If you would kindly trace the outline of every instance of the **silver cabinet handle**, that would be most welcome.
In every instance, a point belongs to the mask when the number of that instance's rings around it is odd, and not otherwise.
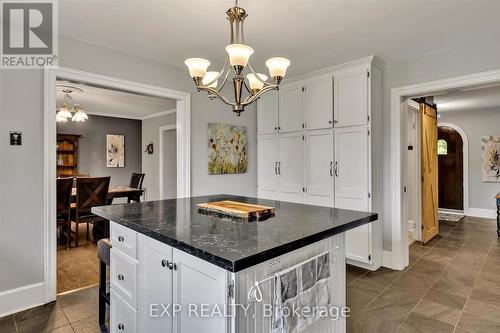
[[[171,270],[176,270],[177,268],[176,264],[172,262],[168,262],[168,268]]]
[[[278,175],[281,175],[281,162],[278,162]]]
[[[161,261],[162,268],[163,267],[167,267],[168,263],[168,261],[164,259]]]
[[[338,162],[335,162],[335,176],[338,177]]]
[[[277,170],[278,166],[277,168],[278,164],[278,162],[275,162],[274,171],[275,169],[275,174],[278,175],[278,168]]]
[[[124,237],[122,236],[118,236],[117,238],[119,242],[124,242]]]
[[[336,120],[334,120],[334,124],[337,124],[339,122]]]
[[[330,166],[329,171],[331,178],[333,175],[333,169],[332,171],[333,167],[333,162],[330,162]]]
[[[120,274],[118,274],[117,278],[119,279],[117,280],[123,281],[124,279],[124,275]]]
[[[124,330],[124,324],[120,323],[117,325],[118,329],[119,330]]]

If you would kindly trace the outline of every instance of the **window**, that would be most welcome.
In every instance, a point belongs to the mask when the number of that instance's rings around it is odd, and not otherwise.
[[[441,140],[438,140],[438,155],[447,155],[447,141],[443,139],[439,139]]]

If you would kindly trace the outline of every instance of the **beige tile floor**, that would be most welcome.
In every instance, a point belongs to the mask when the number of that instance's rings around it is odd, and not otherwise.
[[[494,220],[471,218],[467,218],[457,225],[441,225],[441,232],[438,237],[425,246],[415,243],[410,246],[411,264],[403,273],[383,268],[375,272],[369,272],[348,266],[348,305],[352,308],[351,316],[348,320],[348,333],[389,333],[393,332],[406,333],[424,332],[429,333],[475,333],[500,332],[500,241],[496,235],[496,225]],[[59,296],[56,302],[0,319],[0,333],[31,332],[99,332],[97,321],[97,288],[93,287],[73,293]]]

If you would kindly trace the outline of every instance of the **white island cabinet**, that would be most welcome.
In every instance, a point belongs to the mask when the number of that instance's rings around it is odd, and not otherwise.
[[[110,263],[110,332],[173,333],[270,333],[280,317],[284,331],[346,333],[346,318],[340,314],[346,311],[346,233],[353,228],[369,224],[377,220],[377,215],[372,213],[229,195],[207,196],[97,207],[92,210],[94,214],[110,220],[110,237],[112,245]],[[199,204],[221,202],[275,207],[274,214],[244,221],[231,219],[200,211]],[[318,188],[317,195],[324,193]]]

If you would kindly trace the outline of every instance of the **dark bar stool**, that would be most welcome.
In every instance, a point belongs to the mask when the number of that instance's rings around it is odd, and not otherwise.
[[[129,187],[136,189],[142,189],[144,179],[145,175],[144,173],[132,173],[131,179],[129,185]],[[128,197],[128,203],[130,203],[134,201],[136,202],[140,202],[141,200],[140,195],[133,195]]]
[[[106,278],[106,266],[110,267],[110,250],[112,247],[109,238],[99,240],[97,244],[98,246],[99,270],[99,324],[101,331],[106,332],[108,331],[105,323],[106,313],[106,303],[109,307],[110,303],[110,297],[106,290],[107,283]]]

